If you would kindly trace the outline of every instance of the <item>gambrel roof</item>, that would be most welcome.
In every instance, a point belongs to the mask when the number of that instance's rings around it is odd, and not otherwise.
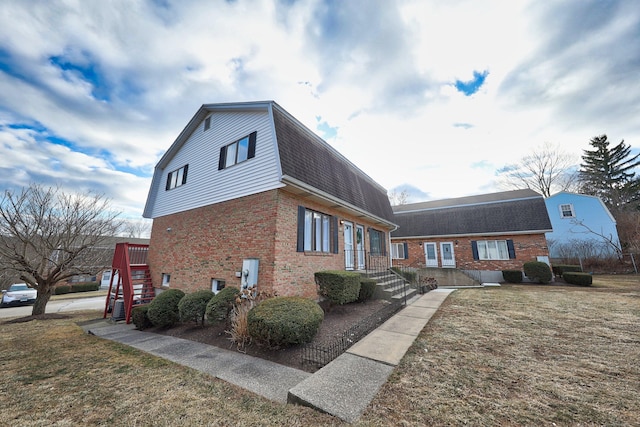
[[[285,187],[298,196],[312,199],[357,216],[367,217],[388,228],[394,228],[394,216],[388,199],[386,190],[326,142],[273,101],[209,104],[203,104],[157,164],[143,216],[150,218],[227,200],[231,197],[240,197],[256,192]],[[216,141],[215,131],[202,132],[205,119],[210,121],[212,131],[218,115],[224,127],[225,138],[233,133],[232,117],[245,117],[241,123],[248,129],[255,130],[252,126],[258,127],[256,161],[247,162],[234,171],[243,181],[223,181],[223,172],[204,170],[202,156],[208,156],[210,164],[218,164],[217,154],[220,146],[233,141]],[[176,196],[170,200],[162,194],[167,175],[172,170],[189,163],[189,180],[200,179],[207,182],[200,185],[201,189],[191,185],[191,181],[174,192]],[[225,185],[235,186],[224,194],[214,192]],[[178,197],[184,197],[183,202],[178,202]],[[180,164],[175,158],[181,156]]]
[[[543,233],[551,231],[551,225],[543,196],[534,191],[527,189],[441,200],[394,206],[395,221],[399,228],[391,234],[393,238],[486,235]]]

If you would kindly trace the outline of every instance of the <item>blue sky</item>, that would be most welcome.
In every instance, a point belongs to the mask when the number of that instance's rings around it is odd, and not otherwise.
[[[5,0],[0,3],[0,188],[17,189],[32,182],[61,186],[72,191],[103,191],[128,218],[140,218],[155,165],[202,103],[275,100],[386,188],[410,191],[410,202],[501,191],[496,172],[548,142],[578,159],[591,137],[606,133],[613,144],[623,139],[637,152],[640,148],[640,11],[635,1],[497,1],[493,0],[243,1],[65,1]]]

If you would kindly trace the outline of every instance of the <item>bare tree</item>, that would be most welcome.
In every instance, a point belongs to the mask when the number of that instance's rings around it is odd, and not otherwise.
[[[391,191],[388,195],[389,200],[391,204],[392,205],[396,206],[397,205],[403,205],[408,203],[409,199],[409,194],[407,190],[403,190],[399,193],[395,190]]]
[[[132,220],[123,220],[122,225],[122,232],[125,237],[132,238],[147,238],[150,236],[151,228],[151,222],[147,220]]]
[[[514,189],[529,188],[540,193],[546,198],[559,191],[577,191],[579,187],[577,168],[578,170],[577,158],[561,150],[558,146],[554,146],[549,143],[543,145],[530,154],[523,157],[518,163],[505,166],[497,172],[502,179],[502,187]]]
[[[117,218],[119,214],[110,210],[109,200],[100,195],[82,195],[65,193],[58,188],[46,188],[36,184],[32,184],[19,192],[5,191],[0,201],[0,272],[16,275],[29,286],[37,290],[37,297],[33,308],[32,315],[44,314],[46,306],[50,298],[55,284],[76,275],[93,275],[109,265],[113,251],[104,251],[104,243],[107,238],[114,236],[121,224]]]

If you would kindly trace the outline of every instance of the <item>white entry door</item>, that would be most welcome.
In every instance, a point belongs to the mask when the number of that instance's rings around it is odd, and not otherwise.
[[[455,267],[455,259],[454,254],[453,243],[449,242],[440,242],[441,255],[442,267]]]
[[[345,262],[345,270],[354,270],[354,247],[353,228],[353,224],[345,221],[343,225],[344,240]]]
[[[357,263],[357,270],[365,270],[365,261],[364,238],[364,226],[360,225],[356,225],[356,247],[357,255],[356,253]]]
[[[437,247],[436,243],[430,242],[425,242],[424,245],[425,258],[427,267],[438,267],[437,251]]]

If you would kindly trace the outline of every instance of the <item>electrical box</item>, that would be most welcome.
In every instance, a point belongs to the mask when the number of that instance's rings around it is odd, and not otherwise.
[[[242,271],[241,284],[241,289],[246,289],[253,286],[255,288],[257,287],[258,277],[259,260],[255,258],[243,259]]]

